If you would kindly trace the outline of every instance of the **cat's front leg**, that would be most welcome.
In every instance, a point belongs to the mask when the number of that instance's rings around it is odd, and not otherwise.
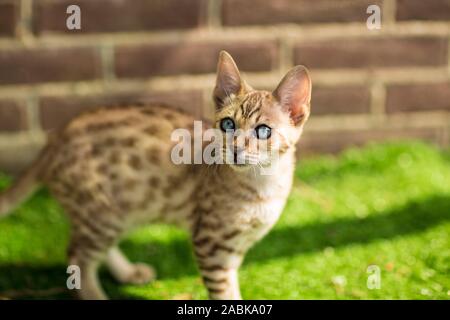
[[[213,268],[216,270],[212,270],[211,268],[201,268],[200,271],[202,275],[203,281],[208,292],[209,298],[215,300],[242,300],[240,289],[239,290],[238,269]]]
[[[212,265],[210,266],[200,267],[200,271],[202,275],[203,281],[208,291],[209,298],[215,300],[241,300],[242,298],[240,292],[238,277],[238,268],[228,268],[220,267],[217,265]]]
[[[204,283],[208,291],[210,299],[221,300],[238,300],[242,299],[241,297],[238,278],[238,271],[243,259],[243,252],[238,252],[222,243],[220,243],[210,235],[205,235],[194,238],[194,247],[201,275]]]

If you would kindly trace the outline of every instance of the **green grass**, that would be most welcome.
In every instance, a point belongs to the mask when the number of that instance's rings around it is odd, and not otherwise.
[[[301,161],[296,171],[295,185],[282,218],[271,233],[250,251],[240,272],[242,294],[245,299],[450,299],[450,154],[421,143],[397,143],[368,146],[362,149],[351,149],[337,157],[319,157]],[[0,222],[0,296],[14,298],[70,298],[69,294],[57,291],[65,286],[65,248],[67,241],[68,226],[59,206],[44,191],[40,192],[13,214]],[[101,275],[106,291],[114,298],[172,299],[203,299],[207,296],[198,274],[186,233],[168,226],[150,226],[135,232],[123,242],[122,247],[132,260],[148,262],[155,266],[159,274],[159,280],[143,287],[117,285],[104,270]],[[381,272],[381,289],[367,289],[368,265],[377,265]],[[0,185],[8,185],[7,177],[0,177]]]

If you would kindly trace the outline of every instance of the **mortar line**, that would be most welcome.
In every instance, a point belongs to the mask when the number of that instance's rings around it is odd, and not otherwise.
[[[396,23],[396,19],[397,1],[395,0],[384,0],[382,6],[382,26],[383,28],[383,24],[392,25]]]
[[[282,37],[279,41],[279,50],[280,58],[279,73],[282,74],[286,73],[286,72],[294,66],[294,49],[293,40],[292,40],[288,37]]]
[[[447,59],[447,67],[449,78],[450,81],[450,37],[449,35],[447,42],[448,40],[447,54],[448,58]]]
[[[370,87],[370,108],[371,122],[372,126],[376,126],[383,122],[387,116],[386,113],[386,88],[384,84],[379,81],[374,81]]]
[[[370,90],[371,96],[371,114],[376,115],[384,115],[386,112],[386,88],[384,84],[379,81],[374,81],[371,86]]]
[[[104,81],[108,84],[115,80],[116,78],[115,73],[114,48],[112,44],[104,43],[102,44],[101,44],[99,48],[101,59],[102,74]]]
[[[19,7],[19,20],[16,26],[16,37],[20,40],[22,45],[29,46],[33,46],[35,39],[32,28],[33,28],[32,24],[33,10],[33,0],[19,0],[21,1],[14,4]]]
[[[207,13],[206,24],[208,29],[212,30],[220,28],[222,25],[222,0],[208,0],[207,3],[207,10],[206,15]]]
[[[39,96],[37,92],[33,91],[27,96],[26,103],[26,113],[27,117],[28,129],[31,132],[41,131],[42,130],[40,122],[39,98]]]
[[[213,89],[215,78],[214,72],[209,74],[195,75],[157,76],[140,79],[125,79],[117,78],[107,84],[101,79],[82,81],[52,83],[22,84],[0,85],[0,97],[22,97],[34,91],[40,94],[51,95],[63,95],[73,91],[81,94],[100,93],[112,91],[147,90],[172,90],[175,84],[180,90]],[[449,73],[447,67],[438,68],[405,68],[385,70],[375,70],[372,74],[366,70],[337,69],[332,71],[313,70],[314,84],[335,87],[365,83],[370,85],[372,80],[386,84],[440,83],[449,80]],[[280,75],[272,71],[253,73],[245,73],[245,79],[256,87],[277,85],[280,80]],[[422,77],[416,77],[419,73]]]
[[[289,37],[296,41],[321,40],[344,38],[352,39],[387,36],[392,37],[437,36],[449,37],[450,33],[450,22],[416,22],[396,22],[395,27],[387,25],[381,33],[367,33],[366,23],[352,23],[341,25],[332,23],[323,25],[295,26],[289,25],[242,27],[214,28],[216,29],[200,28],[187,31],[183,30],[175,31],[155,31],[115,33],[99,33],[76,35],[68,35],[49,32],[37,38],[33,37],[30,46],[37,47],[43,46],[52,47],[73,47],[80,46],[80,41],[83,41],[83,45],[96,45],[102,41],[107,41],[115,45],[130,45],[150,43],[178,43],[181,39],[193,43],[220,39],[234,41],[264,41],[275,40],[285,37]],[[23,43],[6,39],[0,39],[0,46],[4,48],[23,48]]]
[[[450,125],[446,126],[444,126],[442,127],[441,138],[441,147],[443,147],[447,148],[450,144]]]

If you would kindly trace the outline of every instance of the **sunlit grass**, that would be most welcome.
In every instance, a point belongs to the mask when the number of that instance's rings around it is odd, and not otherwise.
[[[272,232],[251,250],[241,270],[240,278],[243,297],[247,299],[450,299],[450,154],[421,143],[398,143],[367,146],[362,149],[351,149],[337,157],[326,156],[302,160],[297,168],[295,185],[282,218]],[[68,224],[59,207],[45,191],[41,191],[9,217],[0,221],[0,297],[13,298],[70,298],[69,293],[57,291],[65,286],[65,248],[68,237]],[[142,287],[117,285],[105,271],[101,273],[106,290],[113,298],[182,299],[205,299],[206,294],[195,265],[187,235],[182,231],[166,226],[150,226],[135,232],[123,242],[122,247],[132,260],[154,264],[160,276],[156,282]],[[381,273],[381,289],[367,289],[368,265],[377,265]],[[0,186],[9,184],[7,177],[0,177]]]

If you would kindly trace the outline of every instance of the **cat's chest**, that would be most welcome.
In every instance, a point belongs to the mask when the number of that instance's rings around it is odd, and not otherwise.
[[[239,233],[239,236],[234,237],[228,244],[234,248],[243,252],[244,252],[256,242],[265,236],[272,228],[278,220],[283,210],[285,203],[285,199],[279,198],[257,204],[250,204],[240,207],[240,209],[230,214],[222,223],[227,230],[232,230]]]
[[[293,172],[289,166],[283,169],[286,169],[271,176],[242,178],[236,177],[232,178],[226,176],[215,180],[211,183],[204,184],[204,193],[200,194],[199,201],[200,212],[202,212],[202,221],[209,225],[213,225],[223,229],[238,232],[242,235],[241,239],[251,238],[252,241],[260,238],[272,228],[279,218],[283,210],[291,188],[293,176]]]
[[[277,221],[283,210],[286,200],[284,196],[279,196],[268,199],[264,201],[256,201],[253,203],[242,204],[242,205],[237,211],[235,215],[235,223],[244,227],[249,227],[254,228],[263,227],[267,225],[273,225]]]
[[[264,230],[273,226],[280,216],[284,208],[290,189],[288,180],[288,184],[283,186],[274,182],[274,184],[267,190],[258,190],[254,193],[241,198],[221,198],[214,202],[214,210],[216,215],[221,222],[227,225],[231,225],[235,228],[243,231],[250,230],[254,231],[259,229]]]

